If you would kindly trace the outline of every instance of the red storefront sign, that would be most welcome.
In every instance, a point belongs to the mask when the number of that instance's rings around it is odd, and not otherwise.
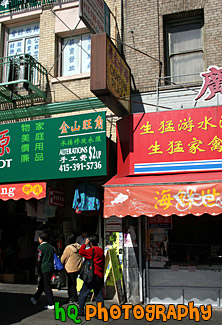
[[[117,149],[118,163],[118,175],[166,174],[171,173],[197,172],[208,171],[216,171],[222,169],[222,106],[212,107],[182,110],[141,114],[134,114],[126,116],[117,123],[118,143]]]
[[[64,205],[65,195],[63,191],[60,191],[53,188],[49,188],[49,205],[54,206],[64,207]]]
[[[189,184],[176,184],[170,185],[166,184],[162,185],[147,185],[142,183],[138,185],[132,184],[121,186],[115,186],[105,187],[104,202],[104,217],[107,218],[114,215],[118,217],[122,217],[129,215],[133,217],[137,217],[141,215],[152,216],[158,215],[165,216],[170,216],[173,214],[180,216],[191,214],[199,216],[205,213],[216,215],[222,213],[222,183],[211,182],[213,183]]]
[[[0,187],[0,199],[5,201],[11,199],[16,200],[23,199],[28,200],[32,198],[41,199],[45,197],[46,197],[46,183],[44,182],[39,182],[37,183],[29,183],[9,184],[1,184]]]

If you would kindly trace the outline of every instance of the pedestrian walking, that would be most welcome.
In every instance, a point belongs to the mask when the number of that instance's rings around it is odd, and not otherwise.
[[[79,296],[79,316],[83,316],[84,314],[84,308],[87,297],[90,291],[93,289],[96,302],[102,302],[102,305],[104,305],[103,293],[104,277],[104,265],[105,259],[104,255],[103,250],[102,248],[98,247],[97,238],[96,236],[90,236],[92,237],[86,239],[84,244],[80,247],[79,254],[83,257],[87,259],[91,259],[93,254],[94,254],[93,262],[94,264],[94,275],[92,280],[90,283],[84,282],[81,290]],[[90,248],[86,249],[86,247],[89,243]]]
[[[38,288],[36,292],[31,298],[31,304],[36,305],[38,299],[44,291],[45,292],[48,303],[48,305],[44,306],[44,308],[49,309],[54,309],[54,301],[51,286],[51,278],[53,273],[54,267],[54,254],[55,250],[53,246],[48,243],[48,234],[44,232],[41,232],[38,240],[40,245],[38,246],[37,251],[37,269],[39,281],[38,286]]]
[[[82,258],[79,253],[79,250],[81,246],[77,243],[75,243],[75,235],[71,234],[67,236],[66,241],[67,245],[61,257],[61,263],[63,264],[68,276],[68,302],[71,303],[76,303],[78,302],[78,298],[76,284],[78,275],[82,265]]]

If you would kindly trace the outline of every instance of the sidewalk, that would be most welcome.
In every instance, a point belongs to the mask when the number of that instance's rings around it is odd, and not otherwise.
[[[46,298],[43,294],[38,303],[35,307],[30,302],[30,296],[34,293],[36,289],[36,285],[11,284],[5,283],[0,283],[0,325],[17,324],[26,324],[33,325],[42,324],[47,325],[64,324],[60,320],[55,320],[54,311],[50,310],[45,310],[43,306],[47,304]],[[55,300],[55,302],[59,302],[59,306],[64,308],[66,310],[69,305],[66,303],[67,299],[67,290],[62,290],[58,291],[53,289],[53,293]],[[90,321],[85,321],[84,317],[81,317],[82,323],[83,324],[94,322],[94,324],[101,323],[102,325],[102,321],[98,321],[95,317]],[[118,302],[111,300],[106,300],[104,305],[108,308],[113,304]],[[67,317],[65,324],[75,324],[75,322]],[[112,323],[112,318],[110,321],[105,323]],[[91,302],[89,303],[95,305],[95,302]]]
[[[0,283],[0,325],[18,324],[37,325],[60,325],[64,323],[60,320],[56,320],[54,311],[50,310],[44,310],[44,306],[46,303],[46,299],[44,295],[41,297],[38,305],[34,306],[30,303],[30,297],[35,291],[37,285],[28,285],[12,284]],[[175,325],[182,322],[185,325],[189,324],[210,325],[222,325],[222,309],[213,308],[212,317],[209,321],[200,320],[200,322],[195,322],[195,320],[189,320],[188,316],[180,321],[171,319],[164,322],[161,320],[154,320],[149,322],[145,319],[139,320],[135,320],[131,312],[129,320],[124,320],[123,317],[117,320],[110,319],[105,323],[108,324],[113,323],[113,325],[135,325],[135,322],[140,324],[138,325],[144,325],[150,323],[157,325],[165,323],[168,325]],[[55,302],[59,302],[59,306],[67,310],[68,304],[66,304],[67,294],[66,290],[62,290],[58,291],[54,291]],[[92,323],[96,325],[104,324],[103,321],[93,318],[89,321],[85,321],[85,317],[80,317],[81,325]],[[117,301],[111,300],[105,300],[105,307],[110,308],[112,304],[117,304]],[[65,324],[76,324],[73,320],[66,316]],[[89,303],[95,305],[94,301]]]

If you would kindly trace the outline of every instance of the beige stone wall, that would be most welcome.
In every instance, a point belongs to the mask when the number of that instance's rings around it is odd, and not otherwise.
[[[143,0],[139,1],[127,0],[123,0],[124,4],[124,41],[129,45],[159,60],[159,55],[162,62],[164,63],[164,48],[163,19],[165,15],[174,14],[174,19],[183,17],[184,15],[188,16],[201,9],[204,13],[204,25],[203,32],[205,55],[205,69],[210,65],[216,65],[221,66],[221,56],[222,44],[220,41],[220,23],[222,15],[222,1],[216,2],[212,0],[151,0],[147,1]],[[155,88],[159,73],[159,63],[151,58],[136,52],[126,47],[124,49],[127,61],[130,66],[136,85],[136,89],[142,92],[156,89]],[[159,31],[158,28],[158,11],[159,13]],[[163,67],[162,76],[164,75],[164,65]]]
[[[52,13],[50,9],[44,9],[41,15],[40,16],[40,33],[39,38],[40,36],[39,47],[39,62],[48,70],[50,70],[53,65],[54,64],[56,55],[55,50],[56,46],[55,39],[55,17],[53,13]],[[54,76],[55,67],[50,71]]]
[[[70,10],[75,11],[78,5],[78,1],[74,1],[70,3],[59,6],[57,5],[44,6],[41,11],[38,7],[38,14],[34,16],[32,11],[30,11],[30,16],[27,12],[19,14],[19,20],[15,14],[13,14],[8,16],[0,17],[0,53],[3,57],[4,31],[4,26],[11,26],[21,24],[26,24],[33,21],[33,17],[40,21],[39,62],[50,72],[48,76],[49,80],[49,90],[47,98],[47,103],[53,103],[94,97],[90,90],[90,75],[76,78],[65,77],[59,77],[58,68],[58,64],[60,60],[58,48],[59,46],[59,38],[70,35],[71,31],[65,33],[58,24],[58,19],[54,13],[60,14],[65,23],[70,24],[70,15],[63,14],[63,9],[66,14]],[[108,0],[107,3],[116,19],[111,16],[111,34],[113,38],[120,38],[121,32],[121,0]],[[107,108],[107,115],[109,116],[107,120],[107,135],[112,134],[112,139],[115,140],[116,134],[115,125],[116,119],[111,116],[115,115]],[[82,22],[78,27],[80,32],[86,32],[86,27],[85,30]],[[75,14],[75,19],[79,19],[78,18]]]

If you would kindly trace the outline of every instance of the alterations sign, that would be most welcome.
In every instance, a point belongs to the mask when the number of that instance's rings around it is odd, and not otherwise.
[[[0,125],[0,183],[7,182],[54,179],[61,178],[66,178],[85,177],[106,175],[106,119],[105,112],[69,116],[58,118],[21,122],[17,123]]]
[[[105,31],[105,16],[104,1],[102,0],[80,0],[79,3],[79,16],[92,33],[104,33]]]

